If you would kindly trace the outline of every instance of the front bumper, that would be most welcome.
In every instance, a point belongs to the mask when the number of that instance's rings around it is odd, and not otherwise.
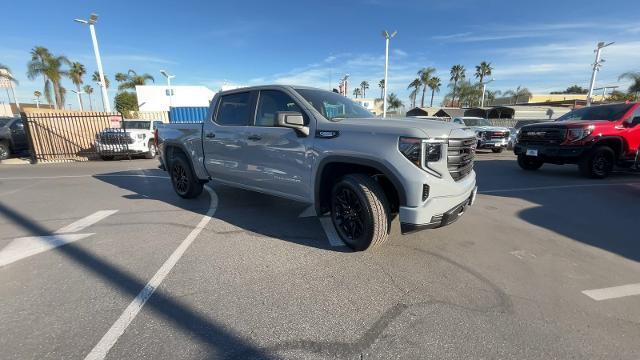
[[[468,178],[456,183],[464,189],[461,193],[453,196],[445,196],[430,198],[417,207],[401,206],[399,210],[399,217],[401,225],[401,231],[403,234],[425,229],[430,229],[445,226],[455,222],[474,201],[477,193],[477,189],[475,177],[475,173],[473,172]]]
[[[563,163],[575,163],[582,156],[584,152],[588,150],[590,146],[569,146],[545,144],[544,145],[538,144],[531,144],[523,142],[517,142],[514,147],[514,151],[515,155],[526,155],[528,150],[537,150],[537,157],[543,161],[562,164]]]
[[[135,142],[132,144],[104,144],[96,141],[95,145],[96,151],[101,154],[135,154],[148,152],[149,150],[147,145],[142,143]]]
[[[501,139],[495,139],[487,140],[479,139],[478,141],[477,148],[480,149],[502,148],[506,148],[508,144],[508,138],[503,138]]]

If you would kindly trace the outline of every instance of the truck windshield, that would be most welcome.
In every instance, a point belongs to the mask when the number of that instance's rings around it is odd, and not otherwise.
[[[3,127],[7,125],[10,120],[13,120],[10,118],[0,118],[0,127]]]
[[[463,119],[464,124],[467,126],[492,126],[491,122],[489,120],[480,118],[476,119],[472,119],[466,118],[468,119]]]
[[[123,127],[127,129],[137,129],[146,130],[150,129],[150,126],[151,122],[149,121],[124,121],[123,123]]]
[[[310,89],[296,89],[297,92],[319,112],[326,118],[330,120],[335,120],[347,118],[371,118],[375,116],[363,107],[347,98],[337,93],[327,91]]]
[[[633,105],[631,104],[614,104],[610,105],[606,105],[587,107],[574,110],[558,118],[556,121],[578,121],[601,120],[615,121],[619,119],[627,112],[628,112]]]

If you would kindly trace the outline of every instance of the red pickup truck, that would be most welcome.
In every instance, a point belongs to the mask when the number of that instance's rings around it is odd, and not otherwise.
[[[518,157],[518,163],[524,170],[538,170],[544,163],[561,164],[578,164],[581,173],[585,176],[595,178],[604,178],[608,176],[615,166],[639,168],[640,164],[640,103],[618,103],[581,108],[574,110],[564,115],[553,122],[539,123],[522,127],[517,138],[517,142],[514,147],[514,152]]]

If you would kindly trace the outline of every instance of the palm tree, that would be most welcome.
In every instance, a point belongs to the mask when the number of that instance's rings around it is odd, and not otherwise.
[[[491,63],[487,63],[486,61],[482,61],[480,64],[475,67],[476,68],[475,77],[478,78],[480,83],[483,83],[483,81],[486,76],[490,76],[492,73],[493,68],[491,67]]]
[[[356,88],[353,90],[353,94],[355,97],[356,98],[362,94],[362,90],[360,88]]]
[[[89,97],[90,111],[93,111],[92,102],[92,98],[91,94],[92,94],[94,90],[92,86],[88,84],[83,87],[84,94],[85,92],[88,96]]]
[[[92,74],[92,81],[93,81],[99,84],[100,82],[100,78],[99,73],[100,72],[96,71]],[[107,76],[105,75],[104,74],[105,86],[108,89],[110,86],[110,82]]]
[[[640,92],[640,72],[625,72],[618,77],[618,80],[625,79],[626,79],[633,81],[628,90],[629,93],[634,93],[635,95],[635,101],[638,101],[638,96]]]
[[[486,93],[485,97],[487,100],[487,105],[492,105],[495,100],[501,93],[501,91],[499,90],[491,91],[493,90],[487,90]]]
[[[148,80],[155,82],[154,77],[146,73],[139,75],[133,70],[130,69],[126,74],[122,73],[115,73],[115,80],[121,83],[118,87],[119,92],[120,91],[128,89],[135,89],[136,86],[140,86],[145,85]]]
[[[368,81],[365,80],[360,83],[360,87],[362,91],[362,98],[365,98],[366,96],[366,90],[369,89],[369,85]]]
[[[32,62],[37,62],[40,64],[44,64],[47,58],[52,57],[48,49],[41,46],[37,46],[32,49],[30,53]],[[50,87],[48,88],[46,76],[42,75],[43,77],[43,86],[45,98],[48,104],[52,104],[52,99],[50,89]]]
[[[451,67],[450,73],[451,77],[450,80],[454,82],[452,96],[452,105],[455,104],[455,99],[457,91],[457,85],[458,81],[466,79],[465,78],[465,72],[466,70],[463,65],[459,64],[457,64]]]
[[[432,91],[430,105],[431,108],[433,105],[434,93],[440,91],[441,81],[438,77],[432,77],[429,81],[428,86]]]
[[[57,109],[64,109],[64,103],[66,90],[61,85],[61,78],[70,75],[67,70],[61,69],[65,65],[70,66],[71,62],[64,56],[55,56],[49,53],[42,61],[38,58],[35,60],[32,59],[28,64],[28,69],[27,74],[28,78],[32,80],[39,76],[43,76],[45,79],[45,87],[44,89],[45,97],[49,98],[51,93],[51,87],[53,90]],[[31,54],[37,49],[33,49]]]
[[[424,107],[424,99],[427,86],[432,74],[436,71],[434,67],[427,67],[429,68],[424,68],[418,71],[418,75],[422,85],[422,90],[421,107]]]
[[[419,78],[415,78],[408,86],[407,89],[413,89],[411,93],[410,92],[410,97],[412,101],[412,107],[416,107],[416,101],[417,95],[422,84],[421,80]]]
[[[387,97],[387,106],[388,104],[387,110],[389,110],[393,109],[393,110],[397,109],[402,106],[403,106],[403,104],[399,98],[393,93],[389,93]]]
[[[381,90],[381,94],[380,99],[383,99],[384,93],[385,84],[385,80],[383,79],[381,79],[378,84],[378,85]]]
[[[77,92],[80,93],[81,89],[80,87],[83,83],[82,77],[86,74],[86,70],[83,64],[77,62],[73,62],[70,67],[69,73],[69,77],[73,83],[76,87]],[[80,102],[80,107],[83,108],[83,103],[82,98],[83,97],[79,96]]]
[[[520,86],[519,86],[514,90],[509,90],[504,92],[503,95],[506,96],[512,96],[514,101],[513,103],[514,105],[518,103],[519,98],[524,97],[529,98],[527,97],[531,97],[531,92],[526,88],[524,88]]]
[[[13,82],[17,83],[17,80],[12,76],[11,71],[9,67],[3,64],[0,64],[0,79],[5,79],[11,82]]]

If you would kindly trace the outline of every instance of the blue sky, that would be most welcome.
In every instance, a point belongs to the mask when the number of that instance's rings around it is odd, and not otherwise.
[[[76,17],[85,18],[93,11],[99,14],[97,30],[105,71],[113,81],[113,74],[131,69],[152,74],[158,84],[164,84],[160,68],[176,74],[174,83],[180,85],[205,85],[216,91],[223,82],[240,85],[271,83],[301,84],[326,88],[335,87],[339,76],[349,72],[354,83],[369,80],[373,94],[379,94],[377,83],[384,76],[384,44],[381,29],[399,30],[391,45],[389,90],[398,93],[405,104],[409,103],[407,86],[421,67],[434,66],[445,85],[449,79],[448,70],[454,64],[461,63],[467,68],[467,78],[473,78],[474,66],[484,60],[492,63],[496,80],[490,87],[503,90],[524,86],[535,92],[561,90],[573,84],[587,87],[593,58],[593,49],[598,41],[617,41],[602,54],[606,62],[598,77],[597,85],[627,85],[616,80],[619,74],[626,71],[640,71],[640,9],[630,1],[470,1],[384,1],[380,0],[270,1],[120,1],[78,1],[60,0],[56,2],[24,0],[5,4],[0,32],[0,63],[8,64],[19,81],[18,97],[21,102],[31,102],[33,90],[41,90],[42,80],[29,81],[25,74],[30,49],[37,45],[48,47],[53,53],[66,55],[73,61],[81,61],[91,73],[96,69],[88,28],[72,21]],[[439,102],[448,90],[444,86],[435,101]],[[66,102],[76,106],[71,92]],[[73,88],[68,80],[63,86]],[[0,99],[5,100],[7,95],[0,93]]]

